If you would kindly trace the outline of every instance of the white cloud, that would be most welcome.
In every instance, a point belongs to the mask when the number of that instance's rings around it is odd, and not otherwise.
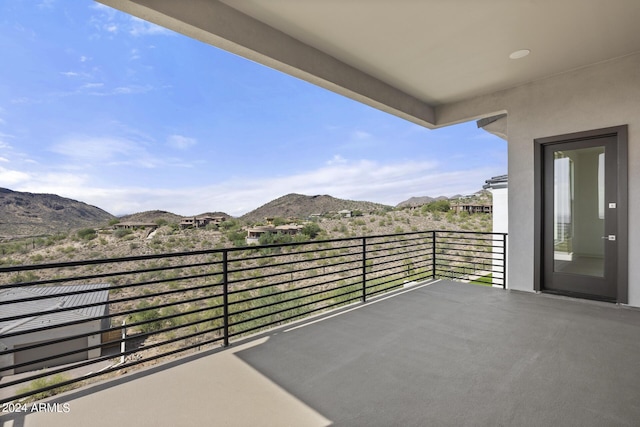
[[[150,154],[144,145],[136,141],[115,137],[98,137],[72,136],[51,147],[50,151],[66,156],[72,163],[65,167],[75,169],[87,169],[92,167],[92,165],[99,164],[104,166],[125,165],[144,168],[155,168],[164,163],[162,159],[157,158]]]
[[[186,137],[181,135],[170,135],[167,140],[167,145],[168,145],[174,148],[181,149],[186,149],[196,144],[197,144],[197,140],[193,138]]]
[[[71,71],[66,71],[68,72],[63,72],[59,73],[61,74],[68,77],[75,77],[80,75],[79,73]]]
[[[81,86],[82,89],[90,89],[94,88],[103,87],[104,85],[104,83],[87,83]]]
[[[17,97],[19,98],[14,98],[9,101],[13,104],[30,104],[37,103],[39,102],[26,97]]]
[[[347,160],[341,156],[339,155],[334,155],[330,160],[325,163],[328,165],[342,164],[347,163]]]
[[[91,58],[88,57],[83,55],[84,56],[80,56],[79,60],[82,64],[83,63],[91,59]]]
[[[129,86],[121,86],[111,89],[106,88],[105,90],[99,91],[95,90],[87,93],[88,95],[97,96],[104,96],[125,95],[140,94],[148,92],[154,89],[152,86],[148,85],[143,86],[137,85],[131,85]],[[93,88],[104,87],[103,83],[98,86],[98,84],[94,84],[97,86],[88,86],[86,85],[81,88]]]
[[[9,160],[8,159],[4,157],[0,157],[0,162],[7,162],[8,164]]]
[[[38,8],[43,9],[52,9],[54,5],[55,1],[56,0],[43,0],[38,4]]]
[[[157,25],[143,20],[139,18],[135,17],[130,17],[130,26],[129,33],[134,36],[155,35],[173,35],[174,33],[166,28]]]
[[[27,173],[8,169],[0,167],[0,186],[5,187],[13,186],[19,183],[27,181],[31,178]]]
[[[210,211],[222,211],[238,216],[287,193],[300,193],[309,195],[328,194],[337,197],[356,200],[364,200],[394,205],[412,196],[468,194],[479,189],[486,178],[499,173],[491,169],[461,170],[450,172],[439,171],[437,163],[429,161],[409,161],[383,165],[369,159],[353,162],[336,163],[303,173],[272,178],[235,178],[213,184],[175,188],[155,188],[129,187],[109,188],[91,186],[89,177],[82,174],[61,174],[32,177],[28,185],[23,185],[22,191],[47,192],[69,197],[95,205],[117,215],[156,209],[166,210],[182,215],[192,215]],[[113,156],[115,152],[128,151],[127,147],[110,144],[108,148],[100,148],[103,156]],[[80,146],[67,146],[72,151]]]
[[[134,85],[130,86],[116,87],[113,91],[114,94],[131,94],[144,93],[149,91],[152,90],[152,87],[148,85],[144,86]]]
[[[360,140],[368,139],[372,137],[373,136],[369,133],[364,131],[358,130],[353,132],[352,132],[351,136],[353,139]]]

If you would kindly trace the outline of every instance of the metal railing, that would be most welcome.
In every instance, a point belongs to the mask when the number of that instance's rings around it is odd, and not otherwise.
[[[366,302],[368,298],[417,282],[443,277],[506,288],[506,234],[456,231],[426,231],[273,245],[255,246],[46,264],[0,267],[0,403],[27,398],[38,399],[85,383],[92,378],[116,375],[119,370],[149,363],[188,351],[228,345],[234,338],[352,303]]]

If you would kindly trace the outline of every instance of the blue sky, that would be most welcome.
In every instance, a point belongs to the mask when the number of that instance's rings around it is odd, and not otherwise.
[[[21,191],[58,194],[96,205],[116,215],[159,209],[186,216],[217,210],[238,216],[287,193],[318,194],[394,205],[412,196],[467,194],[479,190],[488,177],[507,173],[507,142],[476,128],[475,122],[431,131],[297,79],[88,0],[50,0],[40,1],[14,0],[0,3],[0,48],[3,65],[0,69],[0,187]]]

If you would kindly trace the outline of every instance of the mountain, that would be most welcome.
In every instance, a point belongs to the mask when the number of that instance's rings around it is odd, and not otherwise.
[[[148,211],[127,215],[117,218],[122,222],[154,223],[160,220],[164,220],[168,223],[180,223],[184,217],[170,212],[159,210]],[[195,216],[199,217],[210,216],[222,216],[228,219],[232,217],[224,212],[207,212]],[[188,217],[194,217],[192,215]]]
[[[102,226],[115,217],[109,213],[99,208],[85,203],[51,194],[38,194],[14,191],[0,187],[0,237],[8,238],[26,236],[34,236],[69,231],[75,229]]]
[[[450,199],[445,196],[432,197],[428,196],[421,196],[419,197],[412,197],[396,205],[396,208],[410,207],[414,207],[421,206],[435,201],[446,200]]]
[[[242,216],[241,219],[252,222],[264,220],[265,217],[282,217],[286,218],[290,217],[303,219],[313,214],[322,214],[344,210],[359,210],[363,212],[370,212],[382,210],[388,210],[392,208],[386,205],[364,201],[356,201],[340,199],[327,195],[320,195],[310,196],[298,194],[288,194],[272,201]]]
[[[421,206],[434,201],[436,200],[435,198],[428,196],[421,196],[419,197],[412,197],[396,205],[396,208]]]
[[[121,222],[154,223],[158,220],[165,220],[169,223],[179,223],[183,217],[173,213],[165,211],[159,210],[151,210],[122,216],[118,218]]]

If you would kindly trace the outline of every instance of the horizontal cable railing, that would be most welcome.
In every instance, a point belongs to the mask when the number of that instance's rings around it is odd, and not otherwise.
[[[188,351],[229,345],[231,339],[352,303],[366,302],[368,298],[424,280],[442,278],[506,287],[506,234],[451,231],[418,232],[269,245],[47,264],[0,267],[0,403],[28,398],[38,399],[88,383],[93,378],[108,378],[132,367],[151,363]]]

